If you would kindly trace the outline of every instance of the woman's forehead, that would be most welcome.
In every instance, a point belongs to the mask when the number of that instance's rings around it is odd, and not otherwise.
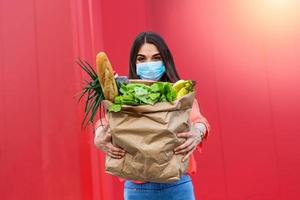
[[[159,52],[157,48],[154,44],[148,43],[144,43],[141,47],[138,53],[138,54],[142,54],[148,56],[146,55],[152,56],[150,55],[158,54]]]

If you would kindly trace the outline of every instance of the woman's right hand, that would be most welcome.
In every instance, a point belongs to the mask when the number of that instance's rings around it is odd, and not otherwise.
[[[112,138],[109,127],[107,126],[104,127],[100,126],[95,130],[95,134],[94,143],[97,148],[101,150],[108,155],[113,158],[120,159],[124,156],[126,152],[122,149],[112,144]]]

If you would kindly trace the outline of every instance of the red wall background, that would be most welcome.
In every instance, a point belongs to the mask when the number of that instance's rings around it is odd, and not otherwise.
[[[83,104],[77,104],[72,96],[80,90],[85,75],[75,63],[77,57],[83,58],[93,64],[96,52],[103,50],[107,52],[114,67],[119,74],[127,74],[128,58],[131,44],[134,38],[140,31],[151,30],[158,32],[164,37],[173,53],[178,70],[183,79],[195,79],[198,84],[197,95],[201,110],[211,124],[212,132],[201,154],[195,154],[198,165],[198,173],[192,176],[197,199],[210,200],[283,200],[298,199],[300,188],[300,157],[299,153],[300,111],[300,55],[300,4],[295,0],[228,0],[224,1],[170,0],[134,0],[130,1],[102,0],[45,1],[39,0],[0,0],[0,198],[5,200],[26,199],[58,199],[109,200],[122,199],[122,186],[116,178],[104,173],[104,155],[93,146],[92,128],[81,132],[80,125],[83,115]]]

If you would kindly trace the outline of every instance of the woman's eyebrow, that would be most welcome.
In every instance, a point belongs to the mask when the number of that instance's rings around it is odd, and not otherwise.
[[[156,53],[158,54],[154,54],[153,57],[156,56],[160,56],[160,53]]]
[[[142,54],[141,54],[137,54],[137,56],[146,56]]]

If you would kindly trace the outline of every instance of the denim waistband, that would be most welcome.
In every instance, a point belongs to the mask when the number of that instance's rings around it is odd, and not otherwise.
[[[126,180],[124,184],[124,187],[129,189],[139,189],[159,190],[171,187],[177,185],[183,184],[184,183],[189,182],[191,181],[191,177],[189,175],[185,174],[181,176],[181,178],[177,181],[168,183],[164,183],[146,182],[141,184],[135,183],[129,180]]]

